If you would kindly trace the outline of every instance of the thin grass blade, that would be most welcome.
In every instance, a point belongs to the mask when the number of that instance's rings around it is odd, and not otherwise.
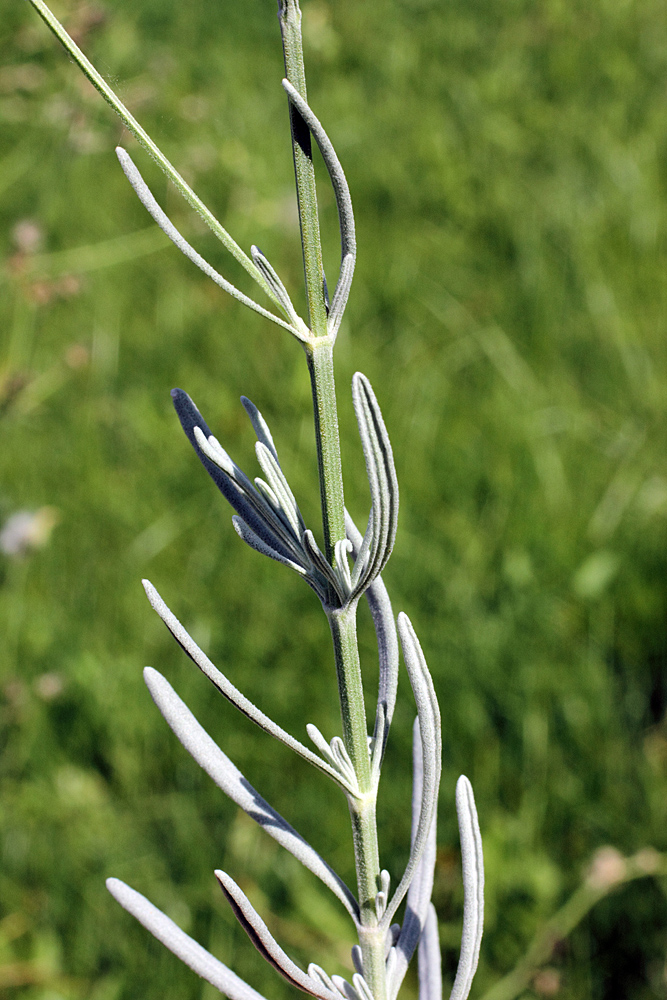
[[[268,295],[269,290],[263,277],[254,263],[235,241],[193,191],[153,141],[77,45],[43,0],[28,0],[92,84],[120,118],[128,129],[151,156],[185,199],[190,204],[225,247]]]

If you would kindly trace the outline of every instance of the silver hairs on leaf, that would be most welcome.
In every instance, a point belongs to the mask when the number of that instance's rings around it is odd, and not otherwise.
[[[133,916],[158,940],[202,978],[212,985],[231,1000],[265,1000],[265,998],[246,983],[184,932],[168,917],[143,896],[118,879],[110,878],[106,882],[107,888],[121,906]]]
[[[371,509],[365,535],[357,544],[347,538],[336,541],[334,566],[327,560],[312,532],[306,525],[296,500],[280,465],[276,448],[268,426],[256,406],[244,396],[242,401],[257,435],[256,456],[265,478],[256,477],[253,482],[232,459],[214,435],[190,418],[191,440],[201,456],[222,475],[227,499],[238,512],[232,519],[236,532],[250,547],[297,572],[313,589],[326,609],[343,607],[358,599],[380,574],[390,556],[396,536],[398,513],[398,486],[391,446],[379,406],[369,380],[358,371],[353,377],[352,393],[371,492]],[[349,568],[348,557],[351,552],[354,556],[353,567]]]
[[[320,856],[258,793],[201,726],[164,677],[153,668],[147,667],[144,671],[144,679],[154,701],[166,721],[184,747],[221,790],[279,843],[320,879],[341,901],[354,921],[358,923],[359,911],[356,899],[342,880],[323,860]]]
[[[266,284],[266,289],[276,303],[284,309],[290,322],[286,322],[264,308],[239,290],[206,262],[184,238],[161,208],[128,153],[121,147],[117,147],[116,152],[123,171],[139,199],[156,223],[180,251],[221,288],[244,305],[292,333],[296,338],[303,341],[309,335],[306,327],[293,310],[285,310],[283,302],[275,292],[274,286],[267,281],[263,269],[257,268]]]

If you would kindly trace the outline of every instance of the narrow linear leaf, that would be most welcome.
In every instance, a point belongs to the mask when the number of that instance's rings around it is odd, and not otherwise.
[[[349,187],[345,174],[332,144],[323,127],[305,99],[287,79],[283,79],[282,84],[290,100],[308,126],[317,144],[329,174],[334,191],[338,211],[341,234],[341,259],[348,255],[356,258],[356,240],[354,216]]]
[[[147,666],[144,671],[144,679],[154,701],[167,723],[184,747],[224,793],[325,884],[343,904],[354,921],[358,923],[359,915],[358,904],[348,887],[312,847],[294,829],[283,817],[264,800],[203,728],[166,679],[157,671]]]
[[[419,942],[418,959],[419,1000],[442,1000],[442,986],[441,955],[436,910],[431,902],[428,908],[424,930]]]
[[[304,992],[323,1000],[339,1000],[338,996],[324,985],[320,978],[313,978],[299,968],[287,955],[274,939],[264,922],[240,888],[228,874],[216,869],[215,874],[221,886],[222,890],[239,922],[256,948],[265,959],[270,964],[292,985]]]
[[[387,589],[379,575],[364,592],[371,614],[376,634],[379,657],[379,673],[378,696],[374,733],[375,745],[373,753],[373,767],[378,773],[382,762],[396,702],[399,670],[399,651],[396,621]],[[362,543],[362,536],[346,509],[346,532],[353,546],[353,555],[356,559]]]
[[[298,538],[307,529],[295,498],[287,480],[272,450],[259,440],[256,444],[256,453],[259,464],[266,477],[267,481],[277,498],[281,507],[287,516],[291,527]]]
[[[390,926],[386,936],[385,947],[385,959],[388,963],[393,952],[395,957],[395,946],[400,936],[401,930],[401,924],[395,923]]]
[[[404,921],[394,948],[391,976],[388,975],[390,997],[395,998],[399,990],[415,950],[424,930],[432,893],[436,860],[437,808],[433,816],[427,842],[413,878],[408,889]],[[411,844],[414,845],[418,832],[423,793],[423,754],[419,720],[415,719],[413,730],[413,771]]]
[[[282,501],[267,482],[261,479],[261,477],[255,477],[254,482],[254,486],[262,501],[262,509],[267,505],[272,517],[284,522],[284,526],[291,534],[293,530],[292,526],[282,507]],[[205,450],[203,444],[202,442],[202,450]]]
[[[331,978],[334,985],[340,996],[344,998],[344,1000],[359,1000],[353,986],[343,977],[338,975],[333,975]]]
[[[242,540],[257,552],[285,565],[292,569],[300,575],[307,577],[307,569],[294,561],[285,557],[273,547],[257,536],[239,515],[232,515],[232,522],[237,533]]]
[[[362,444],[371,494],[372,516],[369,528],[373,535],[370,561],[360,580],[355,582],[355,593],[361,592],[366,584],[382,571],[391,554],[397,532],[399,492],[391,446],[382,415],[370,382],[363,374],[358,372],[353,376],[352,385],[353,401]]]
[[[237,511],[252,512],[255,533],[271,548],[286,553],[307,568],[301,560],[304,554],[299,539],[302,519],[294,498],[280,470],[277,484],[278,494],[259,477],[252,482],[230,457],[213,435],[206,437],[201,428],[196,425],[193,429],[194,440],[200,453],[221,470],[228,481],[226,494],[231,504]],[[273,461],[272,453],[260,442],[255,446]]]
[[[85,75],[123,122],[128,129],[151,156],[185,199],[190,204],[225,247],[264,290],[268,292],[268,286],[256,266],[189,186],[130,112],[77,45],[43,0],[28,0]]]
[[[355,587],[359,586],[360,580],[362,585],[368,580],[370,580],[372,575],[370,571],[371,563],[377,548],[376,539],[374,510],[371,504],[366,530],[362,538],[360,535],[358,550],[357,548],[355,555],[355,561],[352,575]]]
[[[388,927],[409,886],[428,841],[432,820],[436,810],[441,771],[441,728],[439,708],[428,668],[420,645],[409,618],[402,612],[398,617],[398,630],[406,666],[415,699],[418,714],[420,739],[422,747],[423,781],[419,818],[406,869],[383,920]]]
[[[302,341],[309,340],[310,332],[306,325],[297,314],[290,297],[281,280],[268,260],[257,246],[253,245],[251,249],[251,257],[271,290],[273,300],[280,306],[294,330],[298,332]]]
[[[257,439],[265,445],[271,452],[278,463],[278,457],[277,450],[270,430],[260,411],[250,399],[245,396],[241,396],[240,400],[250,420]]]
[[[389,931],[387,937],[388,947],[392,947],[398,940],[400,936],[401,927],[399,923],[395,923],[390,926]]]
[[[320,554],[314,563],[308,548],[304,542],[305,524],[297,503],[275,455],[275,447],[269,433],[266,445],[262,439],[256,442],[257,458],[269,482],[258,477],[252,482],[231,458],[206,425],[194,404],[182,390],[174,390],[172,394],[182,425],[206,468],[227,500],[238,513],[241,520],[234,522],[237,531],[245,541],[259,552],[293,568],[304,577],[324,604],[329,594],[328,581],[337,582],[336,574]],[[260,434],[265,437],[264,429],[258,420]],[[209,433],[205,434],[200,422]]]
[[[308,968],[308,975],[312,978],[319,979],[325,987],[335,993],[335,987],[331,979],[324,969],[314,963],[309,963]]]
[[[359,796],[359,790],[357,777],[344,745],[339,737],[334,737],[329,744],[315,724],[306,724],[306,730],[310,739],[320,752],[325,760],[329,762],[339,775],[339,782],[352,796]]]
[[[306,529],[303,534],[302,539],[303,546],[314,567],[326,581],[330,584],[331,588],[337,595],[340,602],[343,603],[348,595],[345,591],[341,589],[341,582],[319,547],[311,529]]]
[[[194,403],[181,389],[171,391],[175,407],[184,430],[201,461],[222,493],[240,517],[241,521],[234,521],[235,528],[244,541],[259,552],[293,568],[303,576],[326,608],[342,606],[349,593],[345,574],[338,573],[328,562],[319,549],[312,533],[307,530],[297,503],[277,459],[275,446],[261,415],[248,400],[247,410],[261,437],[256,446],[258,460],[269,482],[256,478],[254,484],[230,457],[213,435]]]
[[[359,973],[355,973],[352,978],[353,987],[359,1000],[374,1000],[373,995],[363,975]]]
[[[330,565],[319,549],[312,533],[306,529],[298,506],[278,462],[274,443],[258,411],[248,402],[247,410],[261,437],[257,444],[257,456],[272,485],[258,478],[254,485],[220,445],[190,397],[180,389],[174,389],[172,396],[182,427],[205,468],[221,492],[242,520],[233,524],[244,541],[259,552],[293,568],[303,576],[326,608],[342,606],[349,593],[344,580]]]
[[[355,257],[349,252],[343,257],[340,270],[340,276],[334,294],[329,311],[327,323],[329,334],[335,339],[339,329],[345,310],[351,287],[355,264]]]
[[[295,337],[303,342],[303,333],[295,324],[286,322],[266,309],[243,293],[221,275],[190,245],[176,228],[157,202],[128,153],[121,147],[116,147],[116,153],[124,173],[139,199],[156,223],[182,253],[221,288],[244,305],[292,333]],[[275,303],[282,306],[273,289],[269,284],[270,296]]]
[[[252,482],[231,458],[213,435],[206,437],[200,427],[193,427],[194,439],[199,450],[208,460],[218,467],[229,480],[230,503],[237,511],[249,509],[253,512],[258,529],[257,533],[272,547],[289,552],[298,557],[299,550],[298,535],[293,526],[294,515],[283,508],[283,501],[289,505],[294,502],[289,490],[280,497],[273,491],[269,485],[258,477]],[[256,447],[264,449],[263,445],[258,442]]]
[[[317,726],[309,722],[306,726],[307,733],[312,742],[325,757],[333,762],[333,757],[330,745],[329,744]]]
[[[461,950],[456,976],[449,1000],[465,1000],[468,996],[477,967],[483,931],[484,901],[484,873],[482,843],[473,791],[470,781],[463,774],[457,782],[456,800],[461,846],[464,892],[464,911]]]
[[[213,461],[204,453],[199,445],[195,431],[199,429],[206,439],[214,436],[192,399],[181,389],[174,389],[171,394],[174,406],[184,431],[204,467],[224,497],[259,538],[272,548],[276,548],[285,559],[293,559],[293,553],[288,546],[281,542],[268,532],[266,524],[258,512],[256,504],[252,504],[241,488]]]
[[[382,467],[377,439],[373,434],[372,419],[362,381],[358,379],[356,372],[352,382],[352,395],[362,446],[371,497],[371,510],[366,533],[361,548],[359,564],[355,568],[355,584],[361,590],[365,583],[373,579],[380,562],[388,528],[388,510],[387,497],[388,483]]]
[[[355,770],[343,740],[336,736],[332,738],[330,746],[333,758],[337,765],[341,774],[348,779],[350,787],[355,789],[355,793],[358,794],[357,778]]]
[[[354,217],[352,203],[346,177],[331,142],[321,124],[309,106],[307,102],[288,80],[283,79],[283,86],[290,100],[305,122],[316,141],[328,171],[334,192],[338,211],[341,240],[341,270],[334,296],[334,302],[338,298],[337,313],[342,316],[352,279],[356,255],[356,241]],[[346,258],[352,258],[346,264]]]
[[[281,741],[310,763],[340,784],[340,778],[333,768],[284,730],[247,699],[214,665],[194,641],[182,625],[169,609],[157,591],[148,580],[142,580],[143,585],[150,603],[181,647],[204,674],[223,695],[229,701],[248,718],[270,735]]]
[[[348,556],[352,551],[352,543],[346,538],[336,542],[334,548],[334,557],[337,575],[340,581],[341,591],[349,594],[352,590],[352,582],[348,560]]]
[[[388,895],[391,881],[390,874],[387,869],[382,869],[380,873],[380,888],[384,893],[386,897]]]
[[[263,996],[252,988],[183,931],[169,918],[142,895],[118,879],[110,878],[106,882],[108,890],[121,906],[133,916],[158,940],[198,975],[224,994],[231,1000],[266,1000]]]
[[[363,974],[363,954],[360,945],[353,945],[351,951],[352,962],[356,972]]]

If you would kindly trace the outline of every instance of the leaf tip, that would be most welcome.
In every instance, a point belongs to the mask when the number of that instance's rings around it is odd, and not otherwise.
[[[150,666],[146,666],[143,670],[143,677],[146,684],[149,688],[150,691],[152,686],[156,679],[163,677],[159,672]]]
[[[127,909],[126,903],[134,891],[121,880],[114,877],[108,877],[105,882],[107,890],[120,905]]]
[[[461,794],[464,790],[468,791],[472,791],[472,786],[470,780],[466,776],[462,774],[458,778],[456,786],[457,794],[461,789]]]

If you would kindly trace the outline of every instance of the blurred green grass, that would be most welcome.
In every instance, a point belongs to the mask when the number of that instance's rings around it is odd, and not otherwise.
[[[475,996],[481,996],[520,960],[533,936],[576,889],[595,851],[609,843],[628,855],[648,846],[667,851],[666,582],[667,502],[667,11],[662,0],[512,0],[501,5],[459,0],[375,0],[371,3],[304,1],[309,100],[326,125],[348,174],[357,216],[361,260],[338,349],[338,386],[349,506],[361,520],[368,505],[348,386],[356,368],[372,378],[395,448],[402,503],[398,546],[385,574],[396,606],[412,615],[432,668],[443,711],[445,753],[436,890],[447,978],[455,969],[462,897],[452,790],[458,773],[468,773],[476,790],[488,865],[487,927]],[[1,0],[0,145],[0,517],[52,507],[58,520],[47,543],[19,557],[0,556],[0,992],[29,1000],[206,997],[214,995],[130,920],[105,893],[103,877],[116,874],[144,892],[269,997],[286,997],[288,987],[260,963],[216,892],[211,868],[225,865],[259,904],[295,957],[346,972],[349,933],[337,908],[218,795],[168,732],[140,680],[144,663],[160,668],[249,779],[352,881],[347,811],[332,790],[216,699],[149,611],[138,581],[147,575],[198,640],[244,691],[299,736],[307,720],[335,733],[337,709],[325,624],[310,593],[287,573],[245,550],[171,413],[169,390],[179,384],[191,394],[231,454],[251,472],[253,436],[237,399],[244,392],[260,406],[274,433],[288,476],[312,524],[317,496],[308,383],[299,347],[209,285],[149,222],[117,166],[112,147],[128,138],[26,4]],[[302,283],[275,7],[273,3],[117,3],[61,5],[56,9],[148,130],[243,246],[259,243],[292,291]],[[635,1000],[665,996],[665,881],[645,879],[618,889],[595,908],[549,960],[558,976],[534,981],[528,994]],[[403,681],[380,808],[384,864],[398,874],[408,836],[410,698]],[[248,286],[146,158],[137,160],[175,220],[224,273]],[[322,209],[330,280],[336,263],[335,205],[323,182]],[[375,659],[367,619],[360,635],[371,691]]]

